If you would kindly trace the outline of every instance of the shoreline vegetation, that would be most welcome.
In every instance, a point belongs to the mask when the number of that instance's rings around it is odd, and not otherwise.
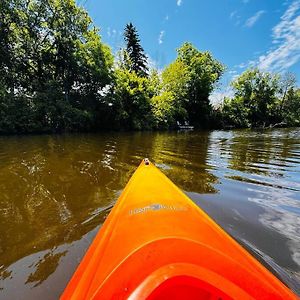
[[[252,68],[247,70],[231,82],[232,94],[216,107],[210,103],[210,96],[217,87],[226,68],[207,51],[200,51],[190,43],[184,43],[177,51],[177,58],[161,71],[150,67],[136,28],[131,22],[126,25],[124,32],[124,48],[114,55],[109,47],[102,42],[100,34],[85,10],[77,6],[74,0],[11,0],[5,0],[0,2],[0,134],[46,133],[98,131],[105,130],[153,130],[176,129],[179,124],[187,124],[199,129],[266,128],[300,126],[300,89],[296,85],[296,78],[292,73],[278,74]]]

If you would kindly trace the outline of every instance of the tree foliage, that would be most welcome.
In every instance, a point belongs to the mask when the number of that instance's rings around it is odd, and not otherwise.
[[[171,113],[172,117],[170,125],[174,126],[177,121],[181,123],[188,121],[188,115],[186,107],[186,103],[188,102],[188,87],[190,79],[190,75],[187,67],[181,60],[176,60],[168,66],[165,69],[162,73],[162,77],[163,95],[162,99],[165,99],[168,94],[171,100],[172,98],[172,105],[171,107],[173,112]]]
[[[145,77],[140,77],[136,72],[125,69],[120,68],[115,71],[114,103],[115,103],[116,114],[116,118],[118,122],[118,127],[126,129],[151,129],[151,114],[149,88],[149,79]]]
[[[226,68],[208,52],[199,50],[190,43],[184,43],[177,51],[177,58],[162,70],[150,69],[136,27],[131,23],[127,24],[124,32],[125,48],[120,51],[118,58],[114,58],[109,47],[101,41],[100,31],[95,26],[85,10],[77,6],[75,0],[1,0],[0,8],[0,133],[60,132],[67,131],[84,131],[108,129],[125,130],[160,129],[176,128],[180,122],[203,128],[228,127],[300,126],[300,93],[296,86],[296,80],[293,74],[280,75],[253,69],[247,70],[231,83],[235,96],[226,99],[220,109],[213,109],[209,98]]]
[[[183,64],[184,64],[188,74],[188,79],[185,87],[186,90],[184,107],[188,113],[188,118],[191,123],[196,126],[204,127],[208,127],[212,108],[210,104],[209,97],[224,71],[224,66],[218,61],[208,52],[202,52],[197,49],[190,43],[184,43],[183,46],[178,49],[178,56],[177,60]]]
[[[284,76],[268,72],[264,72],[257,69],[249,69],[239,76],[236,80],[231,83],[234,90],[234,95],[232,99],[225,99],[222,109],[223,117],[225,123],[238,127],[261,127],[281,125],[289,125],[293,124],[292,119],[296,120],[297,118],[292,110],[292,106],[296,112],[300,103],[295,90],[295,78],[289,74]]]
[[[300,89],[298,89],[290,88],[287,92],[285,98],[285,100],[282,106],[282,119],[285,125],[292,126],[300,126]]]
[[[92,26],[92,21],[82,8],[77,7],[74,0],[50,0],[46,1],[38,0],[27,1],[23,0],[15,0],[11,1],[3,0],[1,4],[0,51],[1,55],[0,64],[0,71],[3,75],[1,83],[2,89],[6,90],[6,96],[2,95],[0,100],[3,105],[9,107],[22,102],[22,110],[26,111],[25,119],[31,120],[32,124],[23,123],[21,132],[42,131],[79,130],[93,126],[91,113],[100,102],[99,91],[111,82],[113,58],[109,48],[101,42],[97,29]],[[4,130],[10,132],[20,132],[14,115],[7,113],[6,118],[10,120],[9,126]]]

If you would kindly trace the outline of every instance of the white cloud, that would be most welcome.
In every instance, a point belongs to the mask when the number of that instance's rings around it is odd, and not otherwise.
[[[165,31],[163,30],[162,30],[159,35],[158,42],[160,44],[164,43],[163,42],[163,39],[165,35]]]
[[[217,91],[212,93],[209,98],[210,102],[214,107],[218,107],[223,103],[225,98],[229,97],[233,97],[234,93],[232,89],[231,91],[228,87],[228,89],[221,91]]]
[[[170,20],[169,19],[169,15],[166,15],[165,20],[166,21]]]
[[[177,6],[181,6],[182,2],[182,0],[177,0]]]
[[[158,71],[158,74],[161,75],[163,71],[163,69],[160,65],[159,61],[158,61],[153,58],[148,54],[147,55],[147,59],[148,65],[150,70],[154,70]]]
[[[241,69],[243,69],[247,67],[247,64],[243,62],[241,63],[240,64],[235,67],[237,67]]]
[[[215,107],[217,107],[223,103],[224,99],[228,97],[230,98],[234,96],[234,92],[232,88],[228,82],[227,84],[220,89],[215,91],[210,95],[209,99],[211,104]],[[234,74],[230,74],[232,77],[233,80],[236,75]]]
[[[150,55],[147,55],[148,59],[147,58],[149,68],[152,69],[157,69],[158,65],[158,62],[153,59]]]
[[[229,16],[229,18],[233,21],[234,21],[235,26],[238,26],[240,24],[241,20],[241,16],[239,15],[237,10],[233,11],[232,11]]]
[[[280,22],[273,28],[272,41],[273,46],[266,54],[259,56],[258,67],[261,69],[267,69],[273,71],[284,71],[293,65],[297,63],[300,59],[300,0],[294,0],[290,5],[285,12],[281,18]]]
[[[265,12],[264,10],[261,10],[257,12],[245,22],[245,26],[250,28],[250,27],[254,26],[254,25]]]
[[[115,29],[111,29],[109,26],[107,29],[107,36],[110,38],[116,38],[117,34],[117,30]]]
[[[228,75],[231,77],[221,90],[215,92],[211,95],[210,99],[213,105],[217,105],[221,103],[225,97],[231,97],[233,93],[229,85],[230,81],[235,79],[243,70],[253,67],[257,67],[262,70],[281,72],[287,71],[288,68],[300,61],[300,0],[294,0],[286,10],[282,16],[279,23],[272,28],[272,48],[264,54],[260,56],[261,52],[256,52],[253,59],[234,66],[232,70],[228,71]]]
[[[232,11],[230,14],[230,19],[233,19],[234,17],[237,13],[237,11]]]

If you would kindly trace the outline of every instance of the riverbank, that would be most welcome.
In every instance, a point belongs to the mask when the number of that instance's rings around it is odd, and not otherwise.
[[[224,74],[226,67],[207,50],[200,50],[188,41],[178,45],[174,60],[160,70],[153,67],[143,48],[138,29],[132,23],[124,24],[124,46],[116,55],[102,40],[99,31],[86,11],[74,1],[47,2],[38,0],[33,5],[14,0],[4,2],[1,11],[3,20],[0,35],[0,51],[1,55],[0,70],[0,133],[83,132],[106,130],[159,130],[176,128],[177,122],[200,128],[249,128],[282,124],[289,126],[300,126],[300,92],[295,75],[270,72],[256,68],[251,68],[236,76],[229,84],[231,91],[230,96],[224,97],[213,108],[211,100]],[[40,31],[45,35],[41,39]]]

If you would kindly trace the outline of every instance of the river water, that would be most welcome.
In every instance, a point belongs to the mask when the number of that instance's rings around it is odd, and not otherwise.
[[[296,292],[300,294],[300,129],[279,129],[259,131],[238,130],[234,131],[139,133],[122,133],[22,136],[0,137],[0,299],[57,299],[63,290],[90,243],[142,158],[147,157],[153,162],[198,205],[202,208],[219,224]]]

